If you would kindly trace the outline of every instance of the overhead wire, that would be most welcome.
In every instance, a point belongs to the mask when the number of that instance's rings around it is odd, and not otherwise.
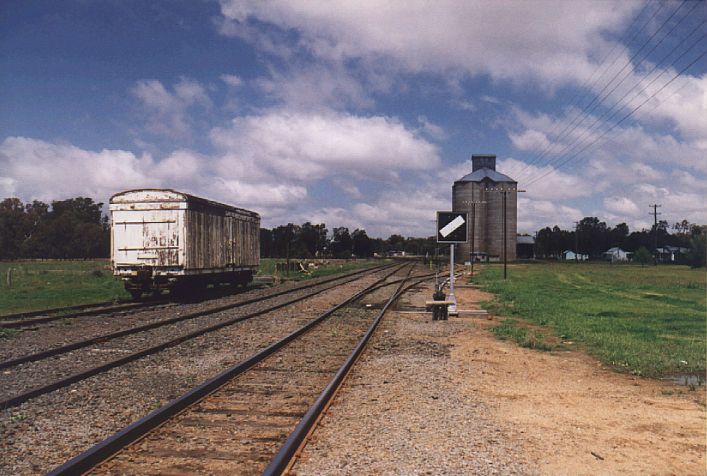
[[[659,100],[654,101],[651,108],[646,110],[645,109],[644,113],[649,113],[653,111],[676,95],[689,85],[691,84],[690,78],[684,78],[681,85],[672,92],[667,95],[663,98]],[[613,134],[613,137],[607,137],[604,143],[610,143],[619,144],[616,142],[616,138],[626,131],[624,130],[620,130],[615,134]]]
[[[572,133],[584,120],[588,115],[587,110],[616,78],[620,74],[630,65],[633,60],[663,27],[677,12],[685,4],[682,2],[673,12],[647,40],[645,40],[638,50],[626,62],[623,66],[601,89],[594,97],[591,101],[584,106],[581,111],[577,112],[574,117],[554,139],[555,142],[551,142],[540,155],[527,162],[525,167],[518,172],[521,174],[540,159],[547,156],[559,141],[565,136]],[[649,19],[640,27],[632,37],[630,42],[655,18],[662,9],[665,4],[660,3]],[[612,67],[618,58],[618,55],[611,64]],[[587,91],[591,91],[592,84]],[[581,117],[581,121],[577,122]]]
[[[614,111],[607,120],[608,122],[622,110],[627,107],[649,87],[667,72],[667,68],[656,76],[630,99],[624,103],[624,99],[644,83],[645,80],[659,67],[698,30],[704,25],[707,21],[703,21],[691,31],[659,61],[653,65],[653,68],[647,72],[610,107],[594,120],[583,132],[568,143],[559,151],[555,157],[547,161],[544,166],[552,165],[555,162],[559,161],[564,153],[570,153],[577,148],[581,147],[582,143],[601,127],[600,121],[608,114]],[[704,34],[696,40],[672,62],[671,67],[676,64],[699,43],[707,36],[707,34]],[[532,180],[535,178],[531,175],[528,180]],[[673,26],[673,30],[680,24]],[[598,123],[599,127],[595,128]]]
[[[624,116],[612,126],[603,133],[574,154],[566,158],[554,168],[533,179],[524,185],[529,186],[557,170],[586,150],[588,148],[593,145],[640,109],[644,105],[662,91],[686,71],[695,64],[707,54],[707,50],[704,50],[701,54],[683,68],[659,89],[652,94],[641,103]]]
[[[617,41],[609,52],[603,58],[588,80],[581,85],[571,101],[570,108],[574,108],[580,104],[590,93],[595,84],[611,69],[621,55],[621,51],[616,55],[613,60],[595,80],[594,77],[602,68],[608,59],[619,46],[621,42]],[[663,3],[659,3],[653,14],[640,28],[636,28],[634,33],[626,43],[627,45],[631,44],[636,37],[655,17],[663,7]],[[536,161],[545,156],[554,145],[551,141],[542,152],[528,161],[524,167],[515,174],[520,174]],[[646,2],[642,9],[632,22],[627,31],[624,37],[628,36],[637,23],[639,19],[647,9],[651,2]],[[560,125],[556,123],[548,135],[552,135]],[[567,124],[557,137],[561,136],[571,124]],[[573,120],[582,113],[577,110],[576,114]]]

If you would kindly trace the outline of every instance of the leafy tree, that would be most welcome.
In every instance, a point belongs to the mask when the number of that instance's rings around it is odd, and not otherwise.
[[[649,250],[642,246],[633,254],[633,260],[641,264],[642,267],[652,261],[653,257]]]
[[[707,227],[701,227],[702,233],[693,233],[690,239],[690,250],[687,257],[688,263],[692,268],[706,267],[707,257]]]
[[[353,242],[347,227],[339,227],[333,229],[333,235],[331,243],[331,251],[335,258],[350,258],[351,256]]]
[[[405,238],[397,234],[392,234],[387,240],[387,246],[385,251],[403,251],[405,244]]]
[[[269,258],[273,257],[273,247],[274,249],[273,240],[273,234],[272,230],[264,228],[260,228],[259,232],[260,242],[260,256],[263,258]]]
[[[360,258],[364,258],[372,256],[373,252],[373,245],[370,238],[367,235],[365,230],[361,229],[357,229],[351,234],[352,244],[352,248],[353,254]]]
[[[95,203],[92,198],[80,197],[66,200],[52,202],[51,211],[46,203],[34,201],[25,205],[17,198],[9,198],[0,202],[0,258],[8,259],[27,258],[90,258],[105,257],[109,256],[110,236],[107,217],[102,214],[102,203]]]
[[[277,227],[272,230],[273,244],[273,256],[278,258],[295,257],[306,257],[306,251],[302,243],[299,239],[301,227],[292,223],[286,225]]]
[[[678,222],[676,222],[673,226],[673,228],[677,234],[683,235],[687,235],[690,231],[691,225],[688,220],[684,219],[682,221]]]
[[[102,215],[102,203],[95,203],[92,198],[79,197],[72,199],[52,202],[52,210],[47,215],[40,228],[39,232],[42,236],[42,243],[52,245],[47,251],[55,258],[70,259],[105,257],[109,255],[110,238],[107,218]]]
[[[18,198],[5,198],[0,204],[0,258],[5,259],[16,259],[21,257],[21,245],[27,237],[29,232],[24,206]]]
[[[608,243],[609,247],[617,246],[621,247],[626,238],[629,234],[629,226],[625,223],[621,223],[612,228],[608,228]]]
[[[315,225],[309,222],[305,222],[301,227],[299,239],[307,253],[308,257],[318,256],[327,245],[327,230],[325,224],[317,224]]]
[[[600,222],[597,217],[585,217],[578,223],[576,231],[578,234],[579,252],[588,254],[592,257],[597,257],[608,248],[607,244],[607,226],[605,222]]]

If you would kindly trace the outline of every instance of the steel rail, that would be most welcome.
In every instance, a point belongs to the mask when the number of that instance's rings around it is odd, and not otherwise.
[[[48,473],[47,476],[71,476],[85,473],[181,412],[204,398],[286,345],[307,332],[325,320],[339,310],[371,292],[374,287],[404,267],[403,265],[324,313],[287,336],[263,349],[252,356],[229,368],[177,398],[166,404],[66,462]]]
[[[0,315],[0,328],[16,328],[49,322],[62,319],[66,319],[118,312],[146,307],[153,307],[174,302],[179,302],[172,299],[155,299],[153,298],[142,302],[120,301],[107,301],[33,311],[24,312],[12,314]],[[101,309],[95,309],[84,311],[84,309],[104,307]],[[55,313],[70,312],[66,314],[57,314]],[[224,296],[217,294],[215,298]],[[376,266],[375,268],[384,267],[382,266]],[[36,316],[41,316],[43,317],[32,318]],[[71,313],[70,311],[81,311]],[[111,307],[105,306],[115,305]],[[22,319],[24,317],[29,319]]]
[[[46,385],[34,388],[4,400],[0,401],[0,409],[5,409],[16,406],[28,400],[81,381],[93,376],[161,351],[207,333],[212,332],[231,325],[290,305],[321,293],[332,288],[325,288],[291,300],[275,305],[263,310],[257,311],[209,326],[200,329],[142,350],[71,375],[67,377]],[[394,269],[388,276],[396,272]]]
[[[11,314],[0,315],[0,320],[20,319],[24,317],[30,317],[39,316],[44,314],[57,312],[79,310],[86,309],[92,307],[106,306],[117,303],[114,301],[103,301],[103,302],[84,304],[62,307],[46,309],[34,311],[29,311]]]
[[[357,271],[297,287],[273,293],[263,297],[257,297],[201,311],[186,314],[176,317],[162,320],[98,336],[57,347],[0,362],[0,370],[26,363],[37,361],[59,355],[95,344],[161,327],[186,320],[193,319],[262,301],[301,290],[307,289],[339,280],[387,267],[385,265]]]
[[[154,306],[158,306],[170,302],[169,300],[161,300],[157,301],[136,303],[127,303],[110,307],[106,307],[90,310],[67,314],[61,314],[27,319],[13,320],[4,320],[7,316],[0,317],[4,321],[0,321],[0,328],[16,328],[49,322],[62,319],[66,319],[118,312]],[[70,310],[70,308],[56,308],[53,312],[60,312],[66,310]],[[44,311],[37,315],[41,315],[49,313],[48,311]],[[92,305],[86,307],[99,307],[99,305]]]
[[[353,365],[357,361],[388,309],[407,289],[403,289],[406,279],[400,281],[398,288],[389,299],[358,344],[317,399],[309,408],[301,420],[262,474],[266,476],[280,475],[288,466],[307,435],[321,414],[348,374]]]

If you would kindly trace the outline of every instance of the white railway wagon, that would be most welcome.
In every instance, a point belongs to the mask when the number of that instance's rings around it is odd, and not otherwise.
[[[111,237],[111,253],[114,275],[122,277],[126,288],[135,298],[146,292],[157,292],[166,288],[184,290],[210,283],[225,282],[236,284],[245,284],[251,280],[259,265],[259,236],[260,218],[257,213],[167,189],[142,189],[122,192],[110,197],[110,208],[112,220]]]

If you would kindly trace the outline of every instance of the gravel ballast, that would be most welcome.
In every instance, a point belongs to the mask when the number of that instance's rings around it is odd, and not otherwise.
[[[464,363],[450,359],[450,348],[454,336],[472,332],[469,320],[453,318],[447,321],[431,322],[430,314],[392,312],[386,317],[362,359],[357,364],[293,469],[296,475],[346,474],[535,474],[534,465],[525,459],[513,428],[495,421],[483,402],[461,391],[455,379]],[[431,287],[413,292],[400,303],[401,307],[423,307],[426,297],[432,295]]]
[[[368,276],[350,284],[343,285],[291,306],[196,338],[174,347],[29,401],[17,407],[3,411],[0,417],[0,450],[4,454],[0,465],[0,475],[42,474],[193,387],[227,367],[238,362],[293,330],[374,281],[376,277]]]

